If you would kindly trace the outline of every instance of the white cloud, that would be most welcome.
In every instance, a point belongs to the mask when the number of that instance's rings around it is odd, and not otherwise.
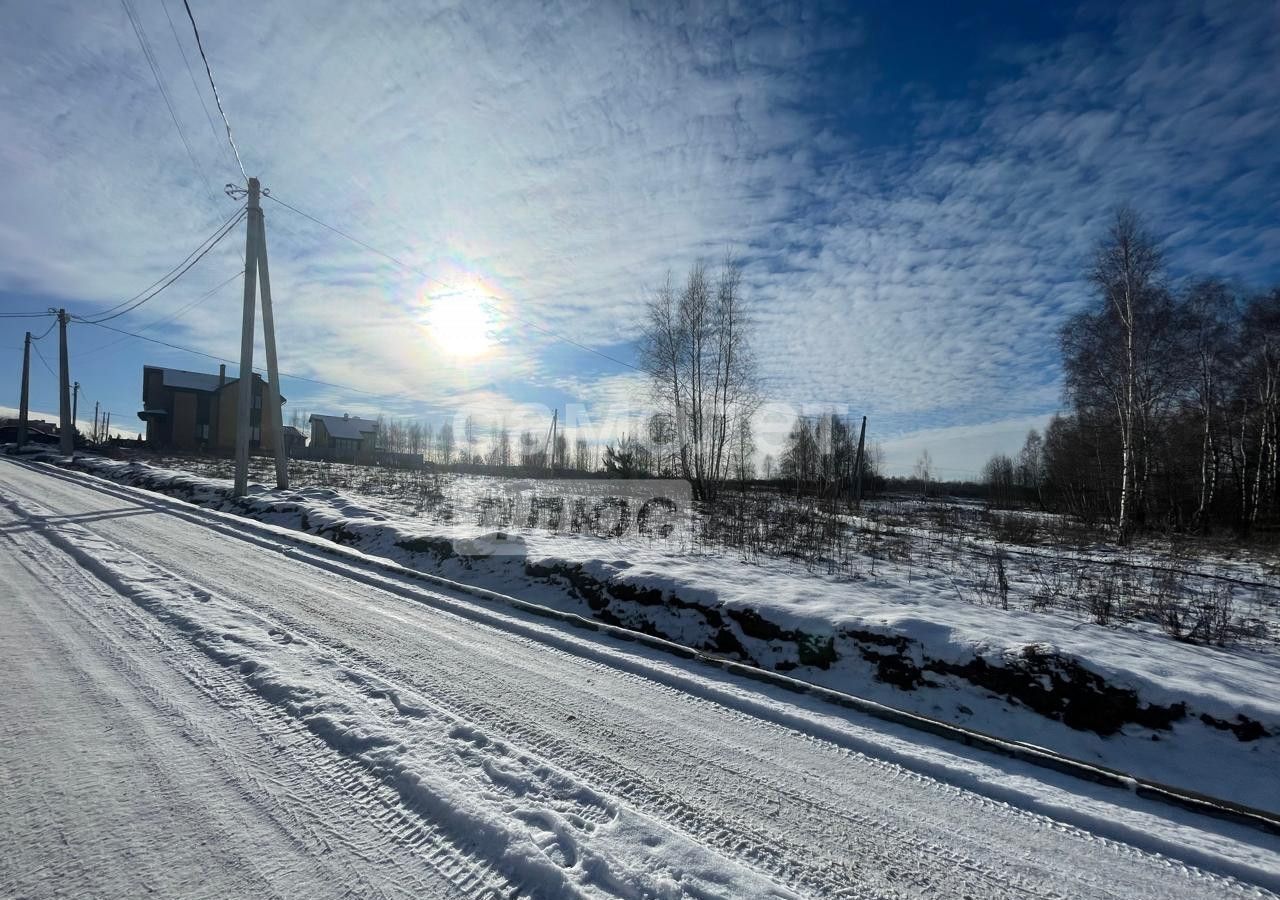
[[[249,29],[238,5],[210,0],[196,13],[245,162],[276,194],[447,282],[480,275],[506,313],[497,351],[478,363],[462,363],[422,336],[422,298],[440,288],[266,201],[282,369],[384,396],[295,383],[298,402],[405,416],[433,405],[485,405],[499,419],[539,392],[584,401],[596,420],[636,403],[632,374],[545,337],[521,318],[627,357],[641,297],[671,268],[736,247],[758,309],[760,358],[772,399],[866,414],[886,446],[924,431],[1043,419],[1060,401],[1054,334],[1063,317],[1090,299],[1079,275],[1099,224],[1113,202],[1133,199],[1169,237],[1174,265],[1258,279],[1273,272],[1280,231],[1271,212],[1280,200],[1280,111],[1266,100],[1280,81],[1280,36],[1267,5],[1184,2],[1127,7],[1102,31],[1083,29],[1054,43],[1007,48],[1010,75],[950,101],[904,85],[902,139],[881,143],[842,124],[840,108],[863,105],[878,62],[859,22],[835,22],[803,6],[737,15],[718,3],[658,13],[608,4],[401,6],[323,2],[274,3],[255,8]],[[177,261],[232,208],[217,190],[238,175],[217,124],[210,128],[159,4],[135,4],[187,136],[213,191],[185,154],[121,9],[65,2],[15,5],[0,36],[0,266],[0,290],[44,294],[78,308],[125,298]],[[229,287],[158,334],[221,356],[238,357],[238,291]],[[176,310],[238,268],[242,246],[229,240],[183,283],[125,325]],[[816,111],[810,102],[819,76],[841,88]],[[113,365],[140,365],[142,344],[123,344]],[[857,63],[837,74],[818,71],[837,50]],[[982,459],[1005,439],[992,429]]]

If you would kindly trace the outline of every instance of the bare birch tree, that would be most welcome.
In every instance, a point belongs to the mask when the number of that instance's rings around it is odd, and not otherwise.
[[[1161,250],[1130,207],[1119,208],[1104,238],[1099,242],[1089,277],[1102,295],[1103,309],[1074,316],[1064,327],[1062,337],[1068,391],[1074,394],[1078,407],[1082,398],[1095,408],[1108,401],[1115,411],[1121,451],[1117,531],[1122,540],[1129,535],[1146,475],[1139,472],[1144,439],[1149,433],[1140,395],[1141,369],[1150,361],[1143,358],[1144,330],[1154,324],[1151,308],[1159,292],[1157,282],[1162,263]]]
[[[696,499],[713,500],[730,473],[729,445],[736,430],[750,420],[760,403],[750,342],[750,326],[742,290],[741,268],[728,258],[713,282],[702,262],[693,265],[683,286],[675,289],[670,279],[653,294],[646,307],[646,325],[641,344],[644,367],[650,377],[655,403],[674,422],[677,459],[681,476],[689,482]]]

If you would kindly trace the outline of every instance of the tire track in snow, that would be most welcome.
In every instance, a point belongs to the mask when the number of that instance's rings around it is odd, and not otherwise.
[[[275,821],[309,864],[326,870],[331,884],[346,885],[340,893],[374,897],[469,896],[513,896],[516,889],[482,860],[471,858],[401,804],[398,795],[357,765],[341,757],[284,711],[246,691],[242,680],[230,669],[201,660],[149,615],[127,603],[111,608],[114,592],[108,584],[90,579],[83,570],[50,565],[48,544],[27,550],[48,581],[68,588],[58,593],[96,635],[96,650],[115,657],[113,662],[162,714],[179,719],[210,748],[203,761],[227,769],[258,809]],[[253,727],[247,740],[242,728],[213,729],[161,691],[165,676],[154,674],[154,662],[136,649],[121,649],[144,641],[163,654],[162,666],[175,670],[216,708]],[[123,623],[105,620],[107,611],[124,619],[125,641],[112,627]],[[296,896],[295,889],[285,889],[276,896]],[[355,861],[363,863],[376,877],[365,874]],[[417,862],[398,859],[408,851]]]
[[[397,635],[394,630],[375,628],[358,617],[362,610],[375,611],[385,618],[389,608],[394,609],[396,617],[405,620],[418,620],[418,627],[436,626],[455,617],[430,607],[422,607],[401,599],[380,592],[376,601],[362,604],[356,598],[339,596],[338,592],[319,591],[314,598],[306,596],[305,591],[297,596],[286,596],[286,591],[277,591],[275,596],[265,597],[259,592],[247,591],[243,588],[246,573],[236,573],[236,580],[228,576],[228,581],[238,580],[240,587],[229,594],[241,601],[261,604],[264,611],[279,618],[283,604],[296,606],[303,615],[298,627],[307,627],[328,644],[347,653],[355,648],[344,645],[334,637],[335,634],[348,633],[354,642],[367,645],[372,654],[359,661],[361,665],[378,663],[378,653],[387,658],[379,671],[384,679],[401,684],[422,684],[422,690],[437,693],[445,689],[460,691],[461,687],[452,683],[450,673],[437,670],[441,662],[436,662],[436,671],[428,667],[433,655],[423,652],[423,645],[419,643],[415,656],[413,642],[403,635]],[[526,746],[530,744],[522,735],[527,734],[537,735],[549,742],[553,750],[539,754],[554,758],[562,765],[570,766],[576,771],[591,771],[590,765],[603,770],[606,777],[615,761],[653,763],[652,759],[626,755],[627,740],[652,740],[655,745],[653,756],[659,756],[676,744],[664,731],[636,733],[629,722],[630,730],[614,735],[607,733],[610,726],[617,728],[619,719],[603,717],[583,718],[583,730],[605,729],[607,737],[616,738],[614,743],[602,747],[597,740],[593,751],[574,748],[569,731],[563,722],[558,722],[555,728],[536,729],[537,720],[541,718],[552,721],[549,717],[556,705],[548,699],[546,703],[536,703],[531,716],[517,707],[509,710],[510,714],[504,721],[493,720],[496,724],[489,730],[501,735],[504,729],[513,729],[503,737],[510,737],[515,745]],[[1107,851],[1097,861],[1096,872],[1083,872],[1090,877],[1077,884],[1076,893],[1093,893],[1117,896],[1135,895],[1140,892],[1126,888],[1123,879],[1110,883],[1114,877],[1116,860],[1107,858],[1117,852],[1132,859],[1135,869],[1165,867],[1171,893],[1176,889],[1185,891],[1190,890],[1190,895],[1217,893],[1229,888],[1230,883],[1204,873],[1190,870],[1170,860],[1163,860],[1124,845],[1117,845],[1112,842],[1102,842],[1099,848],[1096,837],[1057,822],[1019,811],[1012,819],[1021,825],[1073,838],[1083,838],[1094,843],[1095,848]],[[574,656],[574,664],[587,668],[604,678],[608,675],[611,684],[631,683],[649,693],[678,695],[679,701],[693,706],[714,706],[718,717],[729,713],[729,719],[753,725],[758,732],[761,728],[774,733],[779,747],[783,748],[797,736],[821,749],[824,755],[836,750],[822,740],[764,723],[744,713],[718,706],[629,673],[622,675],[616,670],[596,662],[586,663]],[[1005,804],[984,798],[953,786],[938,783],[932,779],[908,772],[895,765],[859,757],[857,766],[872,765],[884,775],[892,776],[890,781],[909,780],[935,792],[940,788],[953,799],[960,798],[971,804],[977,803],[984,809],[974,812],[973,822],[955,831],[955,842],[967,837],[970,842],[981,839],[984,834],[980,827],[975,829],[971,826],[978,824],[977,812],[991,811],[993,824],[1000,824],[1003,819],[1010,819],[1010,810]],[[458,619],[445,637],[448,641],[481,650],[485,641],[493,640],[495,636],[485,633],[486,629],[467,619]],[[665,780],[672,785],[680,785],[679,772],[680,764],[678,760],[670,767],[650,766],[645,772],[633,767],[623,778],[634,778],[643,786],[661,786]],[[751,779],[756,777],[756,785],[767,785],[769,781],[768,769],[764,766],[766,747],[758,748],[761,776],[750,775],[752,770],[733,770],[720,767],[723,773],[741,781],[735,785],[731,783],[722,789],[746,795],[752,792]],[[790,792],[780,796],[800,803],[814,806],[820,818],[826,815],[830,807],[857,806],[857,797],[846,793],[838,793],[843,781],[832,782],[833,792],[839,796],[840,802],[832,801],[825,809],[821,803],[814,804],[817,792]],[[297,566],[285,561],[259,554],[255,561],[260,558],[261,578],[274,580],[278,576],[286,581],[295,576],[294,570],[301,568],[301,559]],[[526,667],[519,675],[496,681],[493,686],[497,691],[487,690],[488,697],[505,690],[509,691],[532,686],[533,676],[542,674]],[[887,872],[894,877],[901,877],[910,886],[913,870],[910,866],[905,871],[901,868],[906,860],[889,855]],[[1028,874],[1043,887],[1045,870],[1055,868],[1037,859],[1027,859]],[[463,692],[451,699],[467,704],[481,703],[481,714],[485,707],[484,697],[486,692],[474,690]],[[175,539],[190,540],[192,557],[202,552],[193,530],[173,529]],[[141,523],[144,528],[149,527],[156,533],[149,538],[154,543],[155,536],[165,532],[165,516],[149,517]],[[671,727],[685,734],[695,734],[699,722],[691,715],[689,725],[681,730],[682,722],[669,723]],[[777,824],[778,829],[794,826],[802,832],[812,828],[812,820],[801,820]],[[111,520],[103,520],[92,527],[119,532],[121,526]],[[884,830],[886,823],[875,817],[862,820],[865,827]],[[944,827],[950,806],[950,801],[939,804],[938,816]],[[536,648],[543,658],[558,655],[561,651],[549,651],[544,644],[536,644]],[[204,555],[217,555],[212,542],[226,539],[208,535],[210,546],[205,548]],[[525,638],[512,638],[511,634],[504,632],[501,639],[511,642],[534,645]],[[519,655],[511,654],[506,661],[514,671],[523,660]],[[796,784],[795,780],[779,779],[775,760],[772,778],[780,783]],[[365,586],[347,584],[348,593],[352,588],[361,594],[371,592]],[[1017,862],[1006,855],[997,856],[1005,867]],[[925,858],[919,865],[928,866],[928,847],[917,848]],[[869,848],[857,843],[850,848],[860,855]],[[576,757],[556,756],[567,748],[578,753]],[[945,872],[934,873],[933,888],[940,887],[937,879],[946,876]],[[700,766],[714,765],[714,761],[708,762],[704,755],[695,762]],[[813,769],[816,775],[831,775],[829,770],[819,767]],[[500,666],[497,670],[486,668],[484,677],[490,677],[495,671],[500,673],[505,670]],[[552,697],[548,692],[533,692],[533,698]],[[328,627],[320,628],[312,619],[322,618]],[[750,797],[744,795],[742,809],[750,808]],[[584,703],[576,703],[574,709],[575,714],[583,712]],[[700,803],[694,809],[701,814],[708,804]],[[141,535],[137,538],[141,546],[147,545],[148,539]],[[557,679],[550,677],[540,679],[548,684],[554,684]],[[1044,843],[1047,850],[1054,845],[1046,836]],[[993,892],[978,888],[976,892],[986,895]],[[946,866],[945,854],[937,863]],[[530,684],[520,684],[521,678],[529,679]],[[1013,885],[1005,884],[1006,891],[1014,890]],[[706,819],[691,827],[695,831]],[[1082,873],[1077,870],[1072,877],[1082,877]],[[564,686],[560,684],[560,695],[564,697]],[[421,666],[427,667],[422,672],[414,672]],[[475,661],[474,656],[466,661],[472,665]],[[219,588],[226,591],[227,585],[223,583]],[[120,532],[122,540],[129,536]],[[1130,888],[1145,882],[1137,881]],[[332,580],[334,576],[326,574],[326,578]],[[523,701],[528,698],[517,693]],[[785,741],[777,735],[786,735]],[[1038,820],[1028,824],[1027,819]],[[1146,883],[1148,890],[1153,882]],[[395,668],[395,663],[400,663],[400,668]],[[848,756],[845,751],[835,751]],[[465,643],[469,635],[470,644]],[[580,770],[579,765],[588,767]],[[1087,848],[1076,847],[1081,851]]]
[[[666,827],[627,810],[613,810],[611,818],[626,817],[625,841],[606,833],[591,841],[597,826],[588,816],[548,808],[480,808],[432,766],[456,757],[412,727],[432,718],[431,726],[452,728],[451,737],[458,738],[455,719],[424,712],[425,701],[379,688],[369,690],[370,680],[335,656],[331,648],[316,648],[257,616],[233,609],[213,592],[171,574],[77,525],[45,521],[40,527],[53,542],[169,628],[178,630],[226,673],[234,672],[272,707],[268,714],[292,716],[343,756],[360,763],[378,782],[392,787],[413,810],[456,839],[471,840],[470,848],[514,876],[514,883],[542,895],[682,896],[686,890],[698,896],[783,896],[777,887],[724,858],[713,856]],[[636,865],[624,857],[633,834],[643,834],[648,847],[660,850]],[[683,860],[682,871],[673,871],[656,861],[666,853]],[[545,762],[523,758],[535,776],[553,771]],[[342,786],[348,789],[360,780],[361,772],[351,771]],[[389,699],[385,709],[362,702],[360,698]],[[580,785],[558,798],[591,795]],[[568,784],[572,777],[556,771],[554,778]]]

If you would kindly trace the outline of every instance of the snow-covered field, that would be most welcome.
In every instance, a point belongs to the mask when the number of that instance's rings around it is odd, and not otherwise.
[[[867,555],[835,572],[791,559],[757,555],[746,563],[739,551],[708,545],[681,498],[676,515],[638,527],[636,514],[618,535],[615,517],[593,520],[572,513],[578,500],[592,507],[612,492],[641,491],[629,500],[634,514],[645,490],[626,482],[541,481],[427,474],[345,466],[295,466],[295,489],[283,495],[260,488],[248,501],[232,502],[216,461],[204,463],[207,475],[89,458],[77,465],[104,476],[157,489],[242,515],[316,534],[410,566],[646,632],[874,700],[1176,786],[1273,811],[1280,806],[1280,648],[1274,638],[1276,592],[1272,567],[1256,557],[1170,560],[1159,547],[1117,558],[1104,546],[1003,545],[971,515],[959,538],[930,524],[936,513],[894,501],[854,524],[869,540]],[[1150,618],[1114,616],[1106,625],[1082,614],[1071,598],[1100,574],[1122,572],[1115,602],[1135,605],[1158,572],[1172,564],[1190,572],[1183,581],[1230,587],[1238,621],[1248,626],[1224,646],[1176,642]],[[996,547],[1008,561],[1009,600],[985,599],[965,578]],[[1051,564],[1068,573],[1057,604],[1033,602]],[[651,495],[678,492],[679,486],[662,483],[648,489]],[[546,505],[551,499],[564,501],[558,523]],[[1042,575],[1027,576],[1026,557]]]
[[[357,559],[323,552],[324,541],[68,472],[0,460],[0,648],[7,665],[0,758],[0,892],[6,896],[572,896],[675,897],[819,896],[1144,897],[1270,896],[1280,885],[1280,839],[958,745],[606,637],[558,630],[541,619],[392,577]]]

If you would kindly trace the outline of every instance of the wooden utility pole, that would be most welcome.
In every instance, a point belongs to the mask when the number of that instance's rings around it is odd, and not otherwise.
[[[78,435],[78,396],[80,389],[80,385],[77,380],[73,385],[72,414],[72,424],[73,434]]]
[[[95,400],[94,423],[92,437],[93,443],[97,443],[99,439],[99,402]]]
[[[69,318],[64,309],[59,309],[57,314],[59,326],[60,350],[60,452],[65,456],[71,456],[74,452],[74,434],[71,416],[71,398],[67,336],[67,326]]]
[[[855,508],[860,508],[862,496],[862,482],[865,436],[867,418],[863,415],[861,424],[860,435],[856,454],[855,465]]]
[[[31,339],[31,334],[28,330],[25,335],[23,365],[22,371],[18,429],[17,438],[17,445],[20,449],[26,441],[28,425],[29,405],[29,378]]]
[[[253,344],[256,313],[256,288],[260,279],[262,285],[264,337],[268,367],[267,395],[259,418],[260,446],[271,428],[275,430],[277,488],[287,488],[288,481],[280,403],[274,327],[266,253],[265,230],[260,200],[260,179],[250,178],[248,182],[244,293],[236,434],[234,496],[242,496],[247,492],[251,413],[253,398]]]

